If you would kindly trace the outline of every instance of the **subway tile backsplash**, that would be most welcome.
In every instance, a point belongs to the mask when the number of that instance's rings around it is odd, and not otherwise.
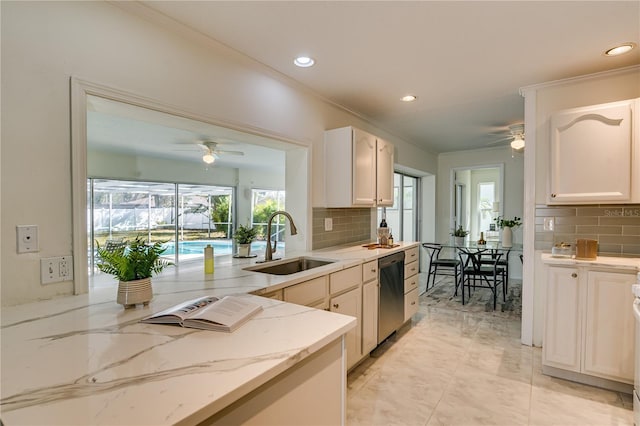
[[[312,249],[319,249],[355,242],[369,241],[371,238],[371,225],[372,215],[375,210],[370,208],[313,208],[312,216],[313,218],[313,228],[312,232],[313,236]],[[324,231],[324,218],[332,218],[333,224],[333,231]]]
[[[591,205],[569,206],[554,206],[540,205],[536,206],[536,226],[535,249],[550,250],[555,243],[566,242],[575,245],[575,241],[580,238],[594,239],[598,241],[598,254],[616,256],[640,256],[640,205]],[[544,219],[552,217],[555,225],[553,231],[544,231]]]

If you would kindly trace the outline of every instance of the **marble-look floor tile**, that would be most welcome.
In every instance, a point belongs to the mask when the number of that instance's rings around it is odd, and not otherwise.
[[[452,425],[633,425],[632,399],[630,395],[605,390],[542,375],[542,349],[520,344],[520,319],[497,312],[468,312],[422,304],[413,319],[411,328],[393,336],[349,374],[347,397],[347,425],[401,425],[405,426]]]

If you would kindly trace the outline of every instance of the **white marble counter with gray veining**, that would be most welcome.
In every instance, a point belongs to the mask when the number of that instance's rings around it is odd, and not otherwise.
[[[164,424],[187,423],[210,416],[317,351],[355,326],[355,318],[246,294],[263,305],[264,310],[232,334],[140,323],[140,319],[173,305],[203,295],[222,295],[275,290],[416,245],[410,242],[392,250],[368,250],[361,247],[299,254],[337,260],[331,264],[288,276],[277,276],[242,270],[256,260],[217,258],[214,276],[204,277],[201,261],[169,269],[153,279],[154,297],[149,306],[126,310],[115,303],[117,283],[96,278],[90,293],[2,308],[0,417],[6,425],[23,424]]]
[[[561,257],[546,253],[541,253],[541,260],[546,264],[563,266],[586,266],[605,267],[610,269],[633,270],[640,272],[640,257],[628,257],[598,256],[593,260],[583,260],[575,259],[575,257]]]

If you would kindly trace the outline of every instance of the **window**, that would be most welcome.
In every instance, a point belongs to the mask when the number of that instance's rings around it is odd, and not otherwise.
[[[492,214],[493,204],[495,200],[495,182],[482,182],[478,184],[478,192],[477,199],[478,203],[477,207],[478,221],[478,228],[479,232],[488,232],[493,219]]]
[[[267,225],[268,219],[272,213],[281,210],[285,210],[285,191],[279,190],[270,190],[252,189],[252,225],[258,228],[258,239],[266,239]],[[272,236],[271,241],[275,241],[282,242],[284,238],[285,222],[285,217],[279,214],[274,220],[272,227]]]
[[[233,224],[234,189],[229,187],[99,179],[88,179],[88,234],[89,238],[88,245],[90,249],[89,266],[90,271],[95,271],[95,256],[98,244],[103,247],[107,241],[120,241],[142,236],[149,242],[164,242],[166,249],[164,255],[176,263],[181,259],[188,260],[202,257],[205,245],[215,240],[215,255],[231,254],[230,234]]]
[[[395,240],[400,241],[419,241],[418,228],[418,222],[419,214],[418,210],[419,188],[419,179],[411,176],[400,173],[394,173],[394,203],[392,207],[382,208],[378,208],[378,215],[377,222],[379,223],[384,215]]]

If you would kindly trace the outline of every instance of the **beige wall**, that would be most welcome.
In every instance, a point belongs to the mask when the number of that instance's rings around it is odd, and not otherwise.
[[[1,230],[2,234],[1,261],[2,304],[12,304],[47,298],[59,294],[71,294],[73,286],[71,282],[41,286],[39,272],[39,258],[72,254],[72,241],[69,78],[73,76],[149,98],[224,123],[293,141],[311,148],[312,165],[311,186],[313,205],[322,206],[324,194],[323,130],[351,124],[384,137],[396,146],[396,162],[402,165],[431,173],[435,173],[436,161],[434,156],[317,97],[311,92],[269,69],[218,44],[168,22],[165,27],[157,25],[152,14],[143,18],[126,9],[141,7],[134,3],[76,2],[1,2],[1,56],[2,126],[1,185],[2,203]],[[40,253],[17,255],[15,248],[15,227],[22,224],[39,225]],[[307,205],[307,224],[311,222],[311,208]]]

